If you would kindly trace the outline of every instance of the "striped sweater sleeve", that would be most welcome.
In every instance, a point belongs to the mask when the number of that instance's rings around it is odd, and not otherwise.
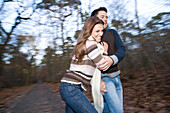
[[[78,62],[78,63],[73,60],[72,61],[70,65],[70,69],[69,70],[63,77],[61,81],[62,82],[64,82],[76,84],[81,84],[81,86],[85,91],[86,89],[90,84],[90,81],[93,76],[94,73],[97,65],[99,63],[104,59],[101,54],[97,46],[97,42],[89,40],[87,40],[86,43],[86,53],[82,61],[83,62]]]
[[[92,59],[93,64],[94,62],[96,66],[101,62],[104,60],[104,59],[99,51],[98,47],[97,46],[97,42],[89,40],[87,40],[86,44],[87,52],[87,56],[88,56],[91,61]]]

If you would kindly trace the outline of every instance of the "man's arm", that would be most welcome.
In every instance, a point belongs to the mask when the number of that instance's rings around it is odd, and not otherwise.
[[[126,48],[120,36],[117,32],[116,30],[111,29],[111,31],[114,36],[115,39],[114,42],[115,40],[114,44],[117,51],[114,53],[115,54],[110,56],[114,62],[113,61],[113,65],[117,64],[119,62],[125,57],[126,53]]]
[[[105,71],[112,65],[114,65],[121,61],[125,56],[126,54],[126,49],[124,44],[123,43],[123,42],[120,37],[118,33],[116,33],[118,32],[112,29],[110,29],[110,31],[114,36],[115,40],[114,38],[114,44],[117,51],[112,55],[110,56],[104,56],[105,60],[99,64],[99,66],[100,64],[99,69]]]

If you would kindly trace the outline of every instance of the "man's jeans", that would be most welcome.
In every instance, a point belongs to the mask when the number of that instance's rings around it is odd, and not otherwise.
[[[87,98],[84,94],[83,91],[83,89],[79,86],[74,84],[66,83],[62,82],[64,83],[61,83],[60,90],[60,94],[63,100],[65,101],[66,105],[66,113],[97,113],[97,111]]]
[[[123,91],[121,83],[119,76],[118,76],[114,78],[107,77],[103,77],[104,82],[106,83],[106,87],[107,91],[104,95],[105,101],[106,101],[103,113],[123,113]]]

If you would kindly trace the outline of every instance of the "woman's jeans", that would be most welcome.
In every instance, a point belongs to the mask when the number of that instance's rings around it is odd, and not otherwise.
[[[107,113],[123,113],[123,94],[122,94],[123,92],[121,82],[119,76],[118,76],[114,78],[106,77],[104,77],[102,78],[106,84],[106,87],[107,91],[104,95],[105,100],[106,102],[104,107],[104,111],[102,112]]]
[[[63,100],[65,101],[66,105],[66,113],[97,113],[97,111],[94,107],[90,102],[86,96],[84,95],[83,90],[81,87],[75,84],[73,84],[62,82],[60,88],[60,94]]]

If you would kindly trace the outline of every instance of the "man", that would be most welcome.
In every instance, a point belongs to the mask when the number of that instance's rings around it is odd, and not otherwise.
[[[97,9],[96,9],[92,12],[91,16],[96,16],[102,20],[103,20],[104,24],[104,34],[102,38],[102,41],[107,43],[108,45],[108,55],[110,56],[103,56],[105,57],[105,61],[100,64],[99,69],[102,70],[102,79],[103,79],[106,85],[106,89],[104,89],[104,85],[102,90],[102,84],[104,84],[104,83],[101,83],[101,87],[101,91],[105,92],[104,96],[106,103],[106,107],[104,108],[104,112],[106,112],[106,108],[109,108],[107,109],[109,113],[123,113],[123,91],[120,79],[119,77],[120,71],[118,68],[118,63],[125,57],[126,53],[126,49],[118,33],[113,29],[106,29],[107,25],[107,10],[105,7],[101,7]]]

